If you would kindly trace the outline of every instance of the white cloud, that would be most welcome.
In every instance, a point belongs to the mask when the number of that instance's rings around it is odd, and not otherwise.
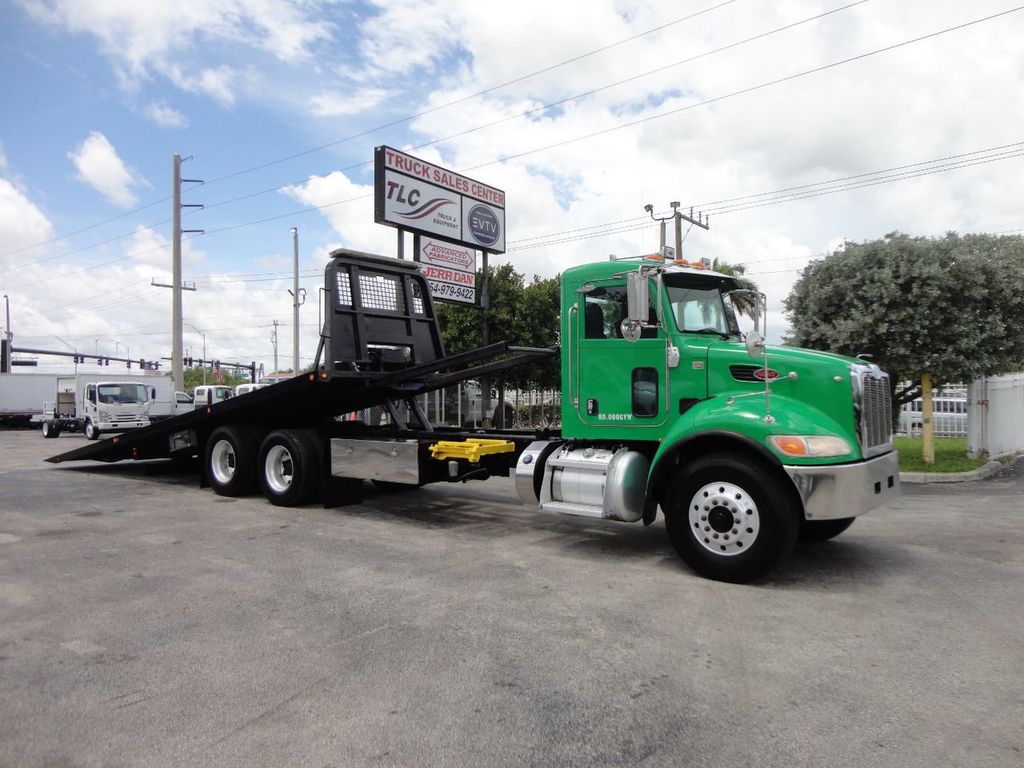
[[[187,127],[189,123],[187,118],[179,111],[159,101],[152,101],[144,110],[144,115],[153,122],[162,127],[175,128],[183,128]]]
[[[6,169],[8,162],[2,144],[0,144],[0,170]]]
[[[341,239],[340,247],[385,254],[394,254],[396,249],[396,237],[395,230],[375,224],[373,210],[373,186],[354,183],[343,172],[335,172],[323,177],[311,177],[306,183],[286,188],[283,193],[308,206],[323,206],[321,212]]]
[[[3,253],[14,253],[51,239],[54,233],[52,224],[46,216],[24,193],[8,180],[0,178],[0,241]],[[25,257],[23,252],[3,261],[6,270],[15,270]]]
[[[210,55],[207,51],[236,46],[267,54],[279,61],[293,63],[309,60],[317,44],[331,38],[333,23],[312,17],[317,6],[283,0],[206,0],[202,3],[110,2],[103,0],[19,0],[37,22],[96,37],[102,52],[112,63],[123,86],[132,92],[154,74],[166,77],[178,85],[193,84],[222,104],[233,104],[224,66],[209,66],[205,62]]]
[[[96,189],[111,202],[122,207],[129,207],[136,204],[137,199],[132,190],[135,186],[147,186],[147,182],[124,164],[113,146],[103,134],[93,130],[78,148],[68,153],[78,172],[76,179]]]
[[[383,88],[363,88],[350,93],[326,92],[311,96],[310,113],[317,117],[333,117],[358,114],[374,108],[390,95],[390,91]]]

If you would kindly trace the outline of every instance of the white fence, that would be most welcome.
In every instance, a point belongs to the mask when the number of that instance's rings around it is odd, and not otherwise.
[[[967,401],[967,386],[960,384],[951,384],[932,391],[933,405],[932,421],[935,437],[963,437],[967,435],[969,418]],[[923,427],[922,399],[918,397],[912,401],[904,404],[900,407],[900,416],[896,433],[914,437],[921,436]]]
[[[995,457],[1024,451],[1024,373],[1015,373],[977,380],[968,387],[968,456],[975,458]]]

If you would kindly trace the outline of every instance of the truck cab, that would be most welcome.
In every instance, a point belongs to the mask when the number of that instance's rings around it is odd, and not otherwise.
[[[223,385],[203,385],[195,387],[193,405],[194,409],[200,409],[212,404],[224,401],[234,396],[234,391],[231,387]]]
[[[83,422],[83,430],[87,438],[95,440],[104,432],[119,431],[149,426],[151,402],[155,399],[155,390],[142,383],[134,382],[100,381],[87,383],[81,391],[78,416]]]
[[[821,540],[841,533],[855,518],[895,497],[899,486],[898,459],[892,444],[889,380],[878,367],[838,355],[789,347],[766,347],[758,334],[741,335],[734,307],[745,292],[733,277],[688,264],[646,260],[638,263],[611,261],[567,269],[562,276],[562,442],[537,443],[521,455],[515,479],[521,497],[553,511],[628,521],[652,521],[660,505],[672,543],[684,560],[701,573],[725,581],[746,581],[764,572],[800,538]]]

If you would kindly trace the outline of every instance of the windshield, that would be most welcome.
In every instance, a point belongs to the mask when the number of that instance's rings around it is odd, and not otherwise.
[[[738,335],[739,329],[731,305],[723,300],[723,288],[728,289],[733,286],[710,284],[704,280],[698,281],[681,276],[666,276],[665,285],[668,300],[678,331],[692,332],[719,333],[725,335]]]
[[[134,404],[147,402],[149,398],[146,386],[142,384],[125,383],[123,384],[100,384],[98,388],[98,399],[101,404]]]

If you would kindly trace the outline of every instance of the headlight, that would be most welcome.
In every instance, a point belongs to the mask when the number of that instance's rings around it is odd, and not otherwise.
[[[775,449],[786,456],[799,457],[829,457],[846,455],[852,453],[850,446],[845,440],[839,437],[815,435],[809,436],[783,435],[773,435],[768,438]]]
[[[99,420],[104,421],[111,421],[110,413],[101,410],[97,412]]]

